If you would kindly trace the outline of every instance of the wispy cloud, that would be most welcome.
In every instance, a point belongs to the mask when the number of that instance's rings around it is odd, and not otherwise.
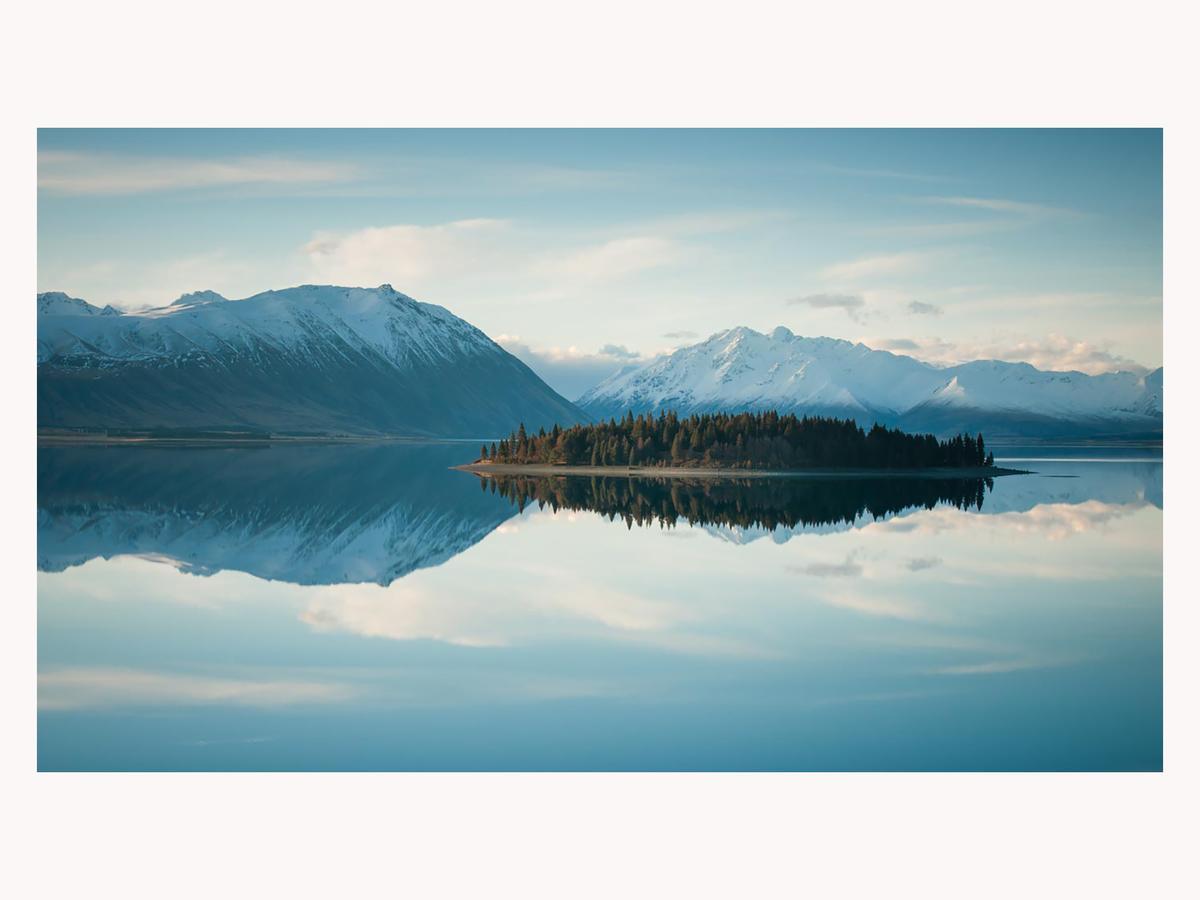
[[[831,265],[822,270],[822,276],[837,281],[851,281],[909,273],[921,269],[927,263],[929,254],[918,252],[902,252],[864,257]]]
[[[932,621],[939,618],[914,599],[878,591],[870,593],[851,591],[833,591],[822,593],[817,599],[823,604],[868,616],[909,621]]]
[[[784,302],[790,305],[798,305],[807,306],[814,309],[841,309],[854,321],[862,321],[865,299],[858,295],[821,293],[792,298]]]
[[[1029,657],[1031,658],[1005,659],[940,667],[929,671],[928,674],[958,676],[1002,674],[1070,665],[1080,661],[1075,658],[1045,658]]]
[[[685,255],[685,247],[673,238],[649,235],[616,238],[594,245],[546,257],[535,266],[537,273],[554,281],[583,282],[592,283],[619,279],[627,276],[679,262]]]
[[[906,180],[932,182],[945,181],[950,180],[950,176],[935,174],[906,171],[883,168],[853,167],[838,165],[821,164],[813,167],[818,171],[836,175],[843,175],[853,177]]]
[[[696,338],[700,336],[698,332],[687,330],[678,330],[663,333],[661,337],[672,340],[682,340]]]
[[[939,557],[933,556],[927,557],[918,557],[910,559],[906,562],[906,567],[909,571],[916,572],[930,569],[941,565],[943,560]]]
[[[941,315],[943,311],[942,308],[936,305],[920,301],[912,301],[908,303],[907,308],[910,313],[916,315]]]
[[[267,185],[307,185],[352,180],[357,174],[355,167],[343,163],[315,161],[281,157],[258,156],[222,159],[153,158],[48,151],[40,153],[38,159],[38,188],[49,193],[68,195],[113,195],[234,186]]]
[[[187,675],[175,673],[122,668],[94,667],[65,667],[40,673],[38,677],[38,706],[43,709],[70,709],[136,706],[231,705],[261,707],[342,701],[350,696],[352,690],[343,685],[321,682],[273,679],[245,679]]]
[[[993,212],[1041,217],[1046,216],[1079,215],[1075,210],[1035,203],[997,198],[987,198],[964,196],[942,196],[921,198],[925,202],[942,205],[985,210]]]
[[[877,338],[871,340],[868,345],[875,349],[894,351],[915,351],[921,349],[922,345],[913,339],[905,338]]]
[[[790,572],[814,577],[827,578],[860,577],[863,573],[863,566],[858,560],[857,552],[852,552],[840,563],[820,562],[813,562],[800,567],[795,566],[787,567]]]

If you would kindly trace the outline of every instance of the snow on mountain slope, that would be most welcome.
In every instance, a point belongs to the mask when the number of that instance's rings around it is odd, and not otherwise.
[[[683,413],[766,408],[812,414],[852,416],[860,421],[918,425],[929,422],[938,430],[954,430],[989,417],[1015,433],[1042,432],[1054,423],[1090,423],[1090,429],[1120,423],[1122,428],[1162,429],[1161,369],[1144,377],[1128,371],[1091,376],[1076,372],[1043,372],[1027,364],[983,360],[945,368],[839,339],[798,337],[783,326],[766,335],[741,326],[714,335],[707,340],[614,375],[579,398],[577,404],[594,417],[670,409]]]
[[[263,293],[234,303],[211,291],[186,294],[168,306],[112,319],[96,320],[94,314],[82,321],[61,322],[61,301],[43,311],[39,294],[39,361],[81,354],[92,355],[100,365],[110,360],[142,360],[168,358],[200,352],[252,352],[261,347],[302,354],[311,351],[312,344],[333,339],[343,343],[345,351],[378,353],[396,365],[410,366],[424,359],[448,358],[460,353],[491,353],[497,347],[482,332],[438,306],[422,304],[383,285],[376,289],[307,286]],[[70,302],[97,309],[79,300]]]
[[[95,306],[60,295],[38,295],[39,426],[130,428],[244,428],[479,436],[504,432],[521,420],[532,426],[577,421],[580,412],[481,331],[439,306],[417,302],[386,285],[371,289],[308,285],[231,301],[209,290],[185,295],[170,305],[136,314],[94,314]]]
[[[73,298],[62,292],[45,292],[37,295],[39,316],[112,316],[121,315],[120,311],[110,305],[100,308],[78,298]]]

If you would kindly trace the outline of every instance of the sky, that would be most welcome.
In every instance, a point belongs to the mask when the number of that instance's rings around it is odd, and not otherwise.
[[[1091,373],[1155,368],[1162,363],[1162,133],[1158,130],[41,130],[38,134],[38,287],[128,309],[167,304],[186,291],[215,290],[232,299],[299,284],[388,285],[419,300],[439,304],[481,328],[572,399],[616,369],[738,325],[847,339],[938,363],[989,357]]]

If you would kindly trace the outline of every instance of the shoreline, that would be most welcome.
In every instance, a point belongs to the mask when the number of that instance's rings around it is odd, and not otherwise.
[[[897,469],[836,468],[820,469],[788,470],[679,467],[568,466],[564,465],[470,463],[450,468],[486,477],[502,475],[625,477],[640,478],[916,478],[961,479],[990,478],[1016,475],[1035,474],[1027,470],[998,467]]]

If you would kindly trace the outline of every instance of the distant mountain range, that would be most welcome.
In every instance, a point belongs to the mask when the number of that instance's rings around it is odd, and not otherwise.
[[[1077,372],[1044,372],[1024,363],[979,361],[945,368],[839,339],[798,337],[782,326],[766,335],[742,326],[613,375],[571,404],[483,332],[439,306],[420,303],[385,285],[373,289],[307,285],[231,301],[209,290],[185,295],[168,306],[132,314],[57,293],[38,294],[38,426],[45,429],[223,431],[490,438],[523,423],[530,429],[634,413],[674,410],[680,413],[766,409],[853,418],[867,426],[876,421],[914,431],[984,431],[988,437],[1157,437],[1163,432],[1162,368],[1145,375],[1125,371],[1092,376]]]
[[[373,289],[309,286],[267,292],[235,302],[209,291],[183,295],[171,305],[135,314],[96,306],[60,293],[38,294],[38,423],[40,428],[224,430],[483,437],[509,431],[517,421],[535,427],[579,422],[582,413],[481,331],[439,306],[420,303],[384,285]]]
[[[865,426],[877,421],[910,430],[940,433],[984,431],[988,436],[1103,437],[1161,436],[1163,417],[1162,368],[1145,375],[1122,371],[1091,376],[1078,372],[1043,372],[1028,364],[985,360],[944,367],[839,339],[799,337],[781,326],[767,335],[739,326],[639,366],[619,371],[575,401],[591,419],[672,409],[680,413],[773,409],[801,414],[853,417]]]

